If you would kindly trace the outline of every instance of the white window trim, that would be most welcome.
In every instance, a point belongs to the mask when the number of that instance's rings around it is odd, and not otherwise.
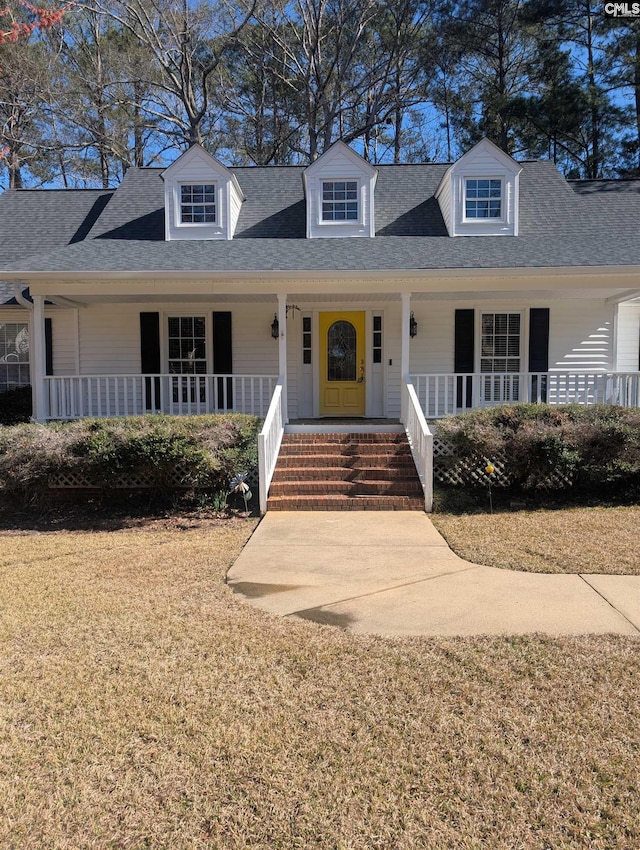
[[[494,307],[480,306],[476,305],[475,312],[475,332],[474,373],[481,375],[482,345],[482,315],[487,314],[505,313],[510,314],[519,314],[521,318],[520,331],[520,373],[528,373],[529,327],[529,308],[519,308],[500,306]],[[504,374],[502,373],[482,373],[483,374]]]
[[[186,180],[176,181],[174,188],[175,227],[179,229],[187,229],[192,228],[199,229],[203,229],[207,228],[212,231],[218,232],[222,232],[223,228],[222,223],[222,190],[218,179],[210,179],[198,181],[192,180]],[[182,222],[181,213],[181,190],[182,186],[192,186],[194,185],[213,185],[215,188],[215,203],[216,207],[215,214],[215,222]]]
[[[2,377],[7,376],[8,378],[9,367],[14,366],[27,368],[29,379],[26,384],[19,382],[10,387],[7,385],[6,390],[0,390],[2,392],[11,390],[28,385],[33,381],[33,368],[31,342],[33,338],[32,331],[32,324],[29,319],[17,318],[13,316],[7,318],[0,318],[0,325],[10,324],[23,326],[19,333],[26,329],[28,346],[27,351],[28,358],[26,361],[18,359],[13,359],[9,360],[3,359],[0,363],[0,370],[2,370]],[[10,356],[15,352],[5,352],[4,357]]]
[[[206,374],[213,374],[213,326],[212,309],[207,309],[199,311],[194,309],[184,308],[173,310],[166,310],[161,313],[161,361],[163,369],[162,374],[169,374],[169,333],[168,322],[169,318],[181,318],[204,317],[205,321],[206,369]]]
[[[364,226],[364,200],[363,183],[362,178],[358,176],[348,177],[341,176],[335,177],[328,175],[323,175],[318,178],[318,199],[317,224],[322,227]],[[355,182],[357,186],[358,219],[332,220],[323,220],[322,214],[323,194],[323,184],[326,182]]]
[[[486,175],[466,174],[461,177],[461,223],[466,224],[481,225],[490,226],[498,224],[507,224],[507,218],[505,212],[507,205],[507,181],[504,175]],[[466,212],[466,189],[468,180],[499,180],[501,184],[501,192],[500,196],[501,210],[501,217],[467,217]]]

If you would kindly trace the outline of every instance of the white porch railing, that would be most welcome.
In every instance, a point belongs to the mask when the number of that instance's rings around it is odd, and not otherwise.
[[[277,381],[277,376],[250,375],[107,375],[44,377],[46,419],[66,420],[87,417],[118,417],[151,413],[162,413],[174,415],[191,415],[211,413],[237,412],[261,416],[266,416]]]
[[[539,373],[412,374],[409,379],[415,388],[420,405],[427,419],[433,419],[474,409],[515,402],[544,402],[552,404],[566,404],[575,403],[585,405],[603,403],[629,407],[640,407],[640,372],[627,373],[611,372],[559,372]]]
[[[423,487],[426,512],[432,512],[433,502],[433,435],[428,426],[418,400],[417,394],[409,376],[405,376],[401,390],[401,420],[405,428],[418,474]]]
[[[275,468],[285,426],[285,420],[283,402],[283,393],[284,379],[281,375],[277,382],[261,433],[258,438],[259,484],[259,504],[261,516],[266,513],[268,492]]]

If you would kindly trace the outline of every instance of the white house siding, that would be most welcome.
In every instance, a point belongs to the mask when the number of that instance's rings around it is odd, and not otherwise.
[[[528,311],[530,307],[549,307],[550,313],[549,369],[556,371],[606,371],[612,368],[614,306],[598,299],[544,300],[527,301],[501,300],[497,297],[495,301],[458,301],[454,302],[413,300],[411,307],[418,325],[418,335],[411,341],[410,372],[415,373],[452,373],[454,368],[454,325],[456,309],[473,309],[477,311],[498,312],[502,311],[515,312],[522,311],[524,315],[522,345],[523,359],[522,370],[527,372],[528,330]],[[476,351],[480,343],[476,340]]]
[[[452,185],[451,172],[447,171],[436,194],[436,198],[440,207],[447,231],[451,234],[454,230],[452,195]]]
[[[570,301],[554,301],[545,306],[550,306],[550,325],[549,368],[554,371],[599,372],[613,369],[613,338],[615,306],[602,300],[590,299],[577,299]],[[531,306],[543,306],[541,303]]]
[[[159,312],[161,319],[161,342],[166,338],[166,320],[168,316],[209,316],[216,310],[232,312],[233,364],[235,374],[275,375],[278,371],[278,343],[271,338],[270,325],[273,319],[274,307],[263,303],[148,303],[117,305],[91,305],[79,312],[81,374],[88,375],[119,374],[139,374],[141,369],[140,348],[140,312]],[[212,372],[211,326],[209,321],[208,352],[209,362],[208,371]],[[163,349],[163,371],[166,371],[166,353]]]
[[[640,324],[640,304],[620,304],[618,315],[618,341],[616,370],[623,372],[634,372],[639,370]]]
[[[140,306],[116,304],[90,305],[80,310],[79,317],[79,333],[80,375],[128,374],[140,374],[140,327],[139,312],[153,310],[156,306]]]
[[[52,366],[54,375],[69,375],[76,374],[77,364],[77,333],[76,310],[59,308],[55,310],[46,311],[45,315],[52,318],[52,349],[53,359]]]

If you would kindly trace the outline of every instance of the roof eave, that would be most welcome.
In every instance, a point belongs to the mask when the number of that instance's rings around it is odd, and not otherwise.
[[[201,270],[89,270],[59,271],[9,270],[2,272],[3,276],[20,279],[26,284],[37,283],[42,281],[143,280],[214,280],[219,279],[252,280],[302,280],[306,279],[329,280],[361,279],[382,280],[389,278],[470,278],[541,277],[558,276],[562,277],[612,275],[640,275],[640,265],[622,265],[618,266],[602,265],[600,266],[498,267],[476,268],[471,267],[457,268],[337,269]]]

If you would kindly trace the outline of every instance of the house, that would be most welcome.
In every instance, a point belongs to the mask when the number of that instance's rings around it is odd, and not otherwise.
[[[266,416],[276,396],[280,421],[354,417],[405,421],[410,400],[427,420],[478,406],[521,400],[560,402],[639,404],[640,181],[566,181],[549,161],[516,162],[485,139],[452,164],[371,165],[340,141],[309,166],[228,168],[196,145],[165,169],[132,167],[116,190],[7,190],[0,198],[1,265],[0,304],[0,391],[30,381],[34,390],[34,417],[39,421],[160,411],[171,413],[238,410]]]

